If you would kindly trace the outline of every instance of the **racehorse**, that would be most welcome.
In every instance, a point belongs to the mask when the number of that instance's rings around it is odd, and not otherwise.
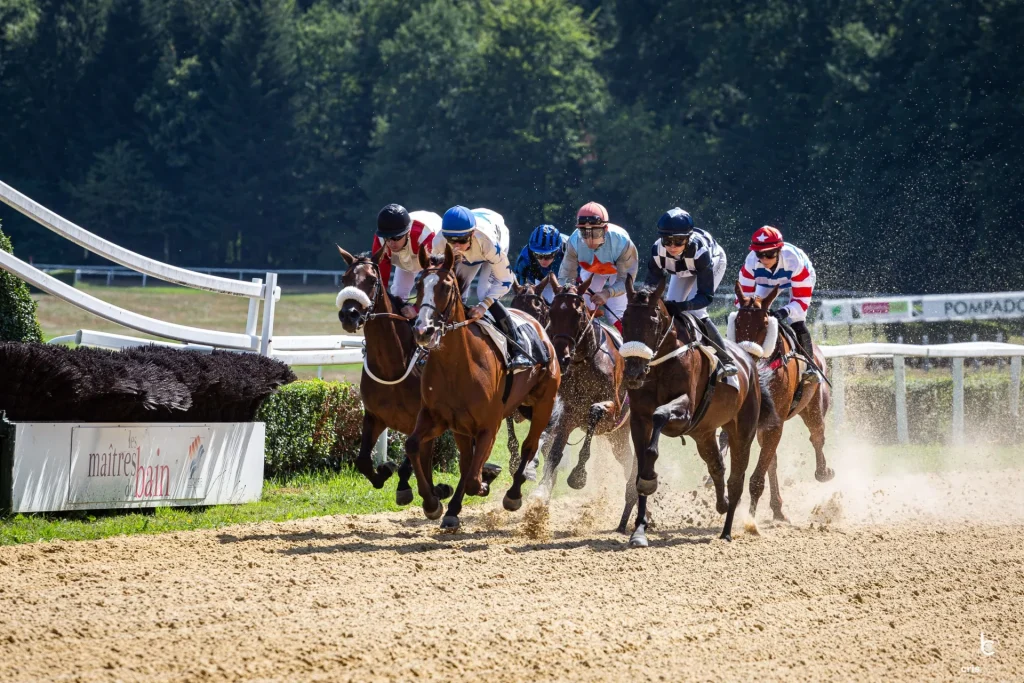
[[[658,476],[655,470],[660,436],[692,437],[715,485],[717,512],[727,515],[720,538],[730,541],[734,514],[742,494],[743,482],[759,421],[767,423],[774,417],[770,396],[764,395],[755,363],[734,344],[726,342],[727,349],[735,359],[739,371],[734,381],[737,386],[714,378],[715,364],[712,353],[703,353],[696,323],[690,316],[678,323],[669,313],[662,300],[667,283],[664,277],[656,287],[646,286],[635,287],[631,276],[626,281],[628,303],[622,320],[625,343],[620,351],[625,360],[624,381],[628,390],[631,410],[630,425],[637,462],[637,487],[639,496],[635,529],[629,542],[633,546],[646,546],[647,498],[657,490]],[[730,450],[730,468],[726,495],[723,458],[716,441],[715,432],[720,426],[727,433]]]
[[[522,506],[523,469],[536,452],[541,433],[547,426],[553,411],[561,375],[551,344],[542,326],[535,320],[524,315],[549,353],[548,363],[509,375],[493,341],[481,327],[467,321],[461,293],[467,283],[459,282],[453,267],[455,257],[450,245],[446,245],[444,257],[429,260],[424,250],[418,255],[422,269],[419,287],[420,308],[413,330],[416,343],[430,350],[421,385],[422,403],[414,430],[406,442],[406,451],[415,472],[427,519],[439,519],[444,508],[433,491],[429,452],[423,445],[449,429],[453,431],[460,453],[460,478],[441,525],[442,529],[457,530],[464,495],[488,495],[489,485],[481,479],[481,473],[503,419],[519,409],[531,419],[530,430],[522,446],[522,455],[513,475],[513,483],[503,499],[504,508],[513,512]]]
[[[751,497],[750,514],[754,515],[763,490],[767,470],[770,486],[770,502],[774,520],[788,521],[782,510],[782,500],[777,474],[777,451],[783,432],[784,422],[799,414],[809,431],[816,458],[815,478],[821,483],[833,479],[834,471],[827,466],[823,448],[825,440],[824,419],[831,402],[829,386],[821,382],[805,386],[797,395],[801,380],[800,354],[795,349],[796,343],[786,334],[779,334],[780,323],[769,315],[770,308],[780,290],[776,286],[765,298],[745,296],[737,281],[735,289],[740,308],[729,317],[729,337],[748,353],[758,359],[760,367],[766,367],[769,373],[768,388],[780,419],[776,424],[759,429],[757,436],[760,447],[759,459],[750,478],[749,489]],[[825,368],[825,360],[819,347],[815,344],[812,352],[819,368]]]
[[[339,246],[339,253],[349,267],[342,278],[343,287],[337,297],[338,317],[345,332],[354,333],[364,330],[365,355],[360,383],[360,393],[364,408],[361,447],[354,464],[375,488],[381,488],[395,470],[394,463],[386,462],[374,470],[371,451],[385,428],[409,435],[414,429],[421,402],[420,373],[415,366],[419,357],[410,322],[394,312],[402,305],[386,292],[379,268],[379,260],[384,250],[380,250],[371,257],[365,255],[353,256]],[[409,505],[413,500],[413,492],[408,482],[413,468],[406,457],[398,469],[397,505]],[[451,486],[439,483],[434,493],[442,499],[452,495]],[[432,453],[432,443],[428,443],[428,452]]]
[[[624,426],[630,415],[622,382],[624,365],[617,345],[608,331],[594,319],[596,313],[589,310],[581,293],[588,291],[593,275],[578,286],[554,286],[548,330],[562,373],[562,381],[559,391],[560,408],[550,429],[552,436],[541,483],[537,488],[538,495],[549,495],[555,483],[556,471],[571,432],[578,428],[586,430],[577,465],[566,480],[573,489],[583,489],[587,480],[586,466],[590,456],[592,438],[595,434],[607,436],[616,458],[624,468],[627,476],[626,504],[618,528],[624,532],[631,511],[637,500],[635,484],[636,461],[630,450],[629,435]]]
[[[526,312],[536,319],[543,327],[547,328],[549,320],[549,305],[543,296],[544,289],[549,286],[554,292],[557,285],[557,279],[553,273],[550,274],[537,284],[528,283],[523,285],[514,282],[512,286],[513,298],[509,307]]]

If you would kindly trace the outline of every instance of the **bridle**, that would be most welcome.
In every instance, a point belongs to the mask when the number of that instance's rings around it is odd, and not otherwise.
[[[586,334],[590,333],[593,336],[595,347],[598,341],[594,332],[593,323],[600,308],[599,306],[590,312],[583,295],[572,292],[562,292],[554,296],[551,306],[554,307],[554,299],[563,298],[578,301],[582,304],[585,312],[582,320],[578,325],[575,336],[563,333],[554,334],[551,338],[552,343],[559,339],[569,339],[569,349],[571,365],[586,359],[577,357],[576,350]],[[550,326],[550,319],[548,325]]]
[[[763,364],[769,364],[777,358],[783,356],[782,352],[785,348],[783,340],[784,336],[780,333],[774,346],[766,357],[757,359],[758,363]],[[743,306],[741,305],[737,312],[747,311],[760,312],[764,314],[764,322],[767,327],[771,315],[766,311],[756,306]],[[797,355],[794,348],[782,361],[787,362],[789,358]]]
[[[649,360],[647,364],[648,368],[655,367],[673,358],[683,355],[688,354],[695,349],[700,346],[699,340],[695,338],[694,340],[676,348],[662,356]],[[674,318],[670,313],[667,318],[667,322],[666,329],[653,349],[655,354],[660,350],[665,341],[674,328]],[[627,304],[627,308],[633,307],[636,308],[650,308],[650,302],[644,303],[635,303],[631,302]],[[656,301],[655,308],[657,308]]]
[[[420,303],[420,309],[428,308],[434,311],[434,319],[431,321],[437,324],[436,342],[425,347],[428,351],[436,349],[440,344],[444,336],[448,333],[470,324],[475,321],[467,320],[457,323],[448,323],[447,321],[453,310],[456,301],[461,298],[457,278],[451,295],[443,311],[439,315],[437,306],[430,303]],[[430,273],[440,273],[443,269],[442,265],[423,269],[420,274],[421,284]]]
[[[359,324],[357,329],[361,328],[368,322],[376,319],[387,318],[410,322],[403,316],[392,313],[374,313],[383,293],[382,276],[378,265],[369,259],[361,259],[357,262],[354,262],[350,268],[366,265],[371,267],[375,276],[373,288],[370,297],[370,304],[365,313],[362,313],[359,318]]]
[[[550,307],[547,301],[541,295],[532,293],[522,293],[514,295],[513,301],[518,300],[524,302],[536,302],[542,313],[546,314],[548,319],[547,322],[540,321],[545,328],[550,324]]]

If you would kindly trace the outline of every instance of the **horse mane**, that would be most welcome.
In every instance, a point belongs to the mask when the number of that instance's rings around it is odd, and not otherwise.
[[[649,304],[651,297],[657,289],[657,285],[645,284],[634,285],[634,296],[636,303]]]

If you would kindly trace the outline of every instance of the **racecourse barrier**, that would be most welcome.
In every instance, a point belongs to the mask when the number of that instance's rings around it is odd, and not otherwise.
[[[953,387],[952,416],[952,442],[957,445],[964,444],[964,358],[1009,358],[1011,378],[1008,399],[1010,413],[1016,421],[1020,416],[1020,390],[1022,359],[1024,355],[1024,345],[986,342],[966,342],[952,344],[924,345],[872,343],[826,346],[820,347],[825,357],[831,361],[831,379],[833,386],[833,425],[838,429],[845,421],[845,359],[853,357],[880,358],[891,358],[893,362],[895,387],[897,436],[900,444],[910,443],[907,413],[905,361],[907,357],[952,359]]]

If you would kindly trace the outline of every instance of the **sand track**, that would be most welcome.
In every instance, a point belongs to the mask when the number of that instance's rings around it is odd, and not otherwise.
[[[915,680],[955,677],[1010,680],[1024,677],[1024,525],[1017,518],[1001,525],[930,519],[894,523],[760,524],[760,534],[740,533],[731,545],[717,540],[703,491],[667,491],[658,503],[661,527],[648,550],[629,550],[624,537],[607,530],[618,516],[614,506],[591,499],[556,500],[547,515],[509,515],[490,505],[466,509],[464,533],[442,536],[414,510],[390,515],[330,518],[78,543],[55,542],[0,549],[0,680],[459,680],[612,680],[885,678]],[[992,657],[980,654],[981,632],[995,641]]]

